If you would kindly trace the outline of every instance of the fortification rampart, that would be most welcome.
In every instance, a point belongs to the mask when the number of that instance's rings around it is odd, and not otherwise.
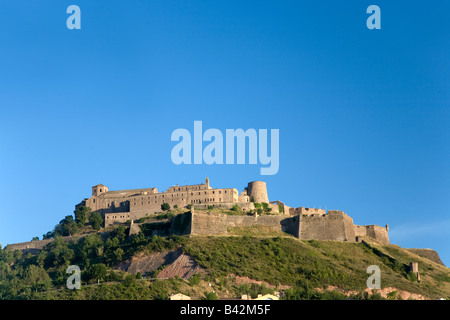
[[[13,244],[9,244],[4,248],[7,250],[19,250],[23,252],[24,253],[35,253],[35,252],[43,249],[46,245],[52,241],[54,240],[52,239],[47,239],[43,240],[35,240],[27,242],[17,243]]]
[[[377,225],[364,225],[362,226],[358,225],[354,225],[354,231],[356,238],[357,236],[357,241],[367,236],[368,236],[380,242],[385,244],[389,244],[390,243],[387,228],[382,227]]]
[[[330,210],[326,215],[297,215],[288,217],[281,215],[262,215],[258,216],[232,215],[212,213],[194,212],[190,213],[190,235],[226,235],[228,232],[228,228],[255,226],[262,226],[267,227],[290,234],[300,239],[309,240],[329,240],[355,242],[357,235],[362,236],[362,235],[371,237],[385,244],[389,244],[389,240],[386,229],[379,226],[355,226],[351,217],[341,211]]]
[[[289,214],[292,215],[325,215],[326,213],[326,211],[322,209],[312,208],[303,207],[300,207],[296,208],[289,208]]]
[[[55,240],[53,238],[51,239],[35,240],[27,242],[8,244],[5,248],[5,250],[21,250],[24,254],[29,253],[35,253],[45,248],[45,246]],[[61,237],[64,241],[69,242],[74,242],[93,233],[85,234],[71,236],[67,236]],[[104,238],[107,232],[103,232],[99,234]]]
[[[242,215],[232,215],[212,213],[203,213],[195,212],[191,214],[191,235],[226,235],[228,232],[228,228],[255,226],[263,226],[271,228],[275,230],[291,233],[295,228],[293,226],[296,222],[292,219],[277,215],[248,216]]]
[[[333,240],[354,242],[356,240],[353,225],[353,220],[346,214],[340,211],[333,211],[329,210],[328,214],[320,215],[299,215],[300,222],[299,225],[299,238],[307,240],[311,239],[318,240]]]

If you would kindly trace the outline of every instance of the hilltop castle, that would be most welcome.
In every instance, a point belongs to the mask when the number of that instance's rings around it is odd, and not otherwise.
[[[167,203],[172,207],[182,208],[192,205],[199,209],[206,209],[210,206],[227,209],[237,204],[243,212],[255,209],[255,203],[266,203],[268,208],[272,208],[273,215],[246,215],[234,216],[223,214],[204,213],[192,210],[189,219],[189,228],[183,233],[194,234],[226,234],[229,227],[250,226],[260,225],[275,228],[293,235],[300,239],[332,240],[358,242],[363,236],[368,236],[389,245],[388,226],[384,227],[373,225],[361,226],[353,224],[353,219],[341,211],[331,210],[327,212],[323,209],[299,207],[290,207],[279,201],[269,201],[267,190],[265,182],[259,181],[249,182],[246,188],[240,194],[236,188],[212,188],[207,177],[205,183],[194,185],[174,186],[160,193],[156,188],[151,188],[111,191],[105,186],[101,184],[92,187],[92,195],[76,206],[86,206],[91,208],[92,212],[100,212],[104,218],[105,227],[115,224],[138,219],[162,211],[161,207],[163,203]]]

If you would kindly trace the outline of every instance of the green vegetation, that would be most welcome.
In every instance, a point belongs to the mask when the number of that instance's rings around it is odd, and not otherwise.
[[[74,212],[74,216],[68,215],[57,224],[52,231],[50,231],[43,235],[43,239],[50,239],[54,238],[58,236],[70,236],[74,235],[81,234],[89,230],[89,226],[96,231],[100,230],[103,224],[103,220],[100,214],[96,212],[91,213],[91,208],[83,206],[77,208]],[[86,225],[86,221],[90,222]]]
[[[261,215],[264,214],[271,214],[272,210],[272,208],[270,208],[268,203],[262,202],[264,203],[260,203],[254,202],[255,209],[257,214]]]
[[[327,286],[336,286],[344,290],[354,290],[359,291],[365,289],[368,275],[366,271],[369,265],[377,265],[381,267],[383,287],[394,287],[398,289],[421,294],[430,297],[447,297],[450,290],[450,281],[438,283],[432,281],[429,286],[423,282],[428,275],[425,271],[421,273],[422,279],[422,284],[410,280],[406,271],[405,264],[385,255],[377,248],[359,243],[348,243],[332,241],[301,241],[291,238],[280,237],[269,239],[256,238],[245,236],[243,237],[208,237],[198,238],[185,244],[183,250],[192,256],[203,267],[208,270],[212,277],[217,277],[233,274],[241,276],[249,276],[253,279],[267,282],[273,284],[284,284],[293,286],[293,290],[309,293],[305,288],[319,288]],[[449,273],[445,269],[438,272],[434,270],[434,275],[444,275]]]
[[[140,224],[142,232],[136,235],[128,236],[127,226],[118,226],[103,234],[95,233],[85,235],[78,240],[70,242],[60,235],[69,235],[87,227],[83,222],[83,210],[76,213],[76,220],[67,215],[55,228],[51,235],[55,239],[36,254],[0,249],[0,299],[167,299],[170,294],[182,292],[200,299],[235,298],[245,294],[255,297],[259,294],[272,293],[282,285],[291,287],[283,290],[285,299],[346,299],[344,292],[352,291],[351,299],[381,299],[381,295],[364,292],[368,275],[366,271],[369,265],[378,265],[382,273],[382,288],[393,287],[398,291],[390,293],[386,299],[398,299],[400,290],[416,293],[435,299],[450,297],[450,277],[448,269],[394,245],[382,245],[378,243],[350,243],[334,241],[300,241],[292,236],[268,227],[255,226],[229,229],[231,236],[191,237],[181,236],[188,231],[190,219],[187,214],[175,214],[183,211],[167,211],[144,219],[152,219],[151,223]],[[194,259],[205,270],[206,274],[196,274],[188,280],[177,279],[159,280],[154,279],[162,267],[149,273],[133,275],[116,269],[118,264],[136,255],[180,249]],[[68,276],[66,272],[68,265],[78,265],[82,272],[82,289],[71,291],[65,287]],[[418,261],[421,278],[420,284],[408,268],[410,261]],[[237,283],[235,277],[248,277],[263,284]],[[99,223],[92,212],[84,221],[91,221],[93,230]],[[170,228],[177,236],[155,236]],[[270,207],[262,203],[258,209],[264,211]],[[329,285],[338,289],[333,291],[323,290]],[[228,214],[241,214],[232,209]]]
[[[207,292],[206,291],[204,300],[218,300],[217,296],[215,292]]]
[[[190,224],[191,216],[190,218],[190,213],[185,213],[187,214],[179,215],[175,216],[173,223],[173,232],[176,234],[180,235],[188,233],[188,228]]]
[[[82,227],[89,218],[91,213],[91,208],[83,206],[79,207],[74,211],[75,218],[75,221],[79,227]]]
[[[93,229],[98,231],[99,230],[101,229],[101,225],[103,224],[103,220],[100,214],[101,213],[95,212],[89,217],[89,222],[92,226]]]
[[[166,212],[168,213],[161,213],[156,215],[155,218],[157,220],[172,220],[173,216],[174,218],[174,213],[170,212]]]
[[[77,231],[78,228],[73,218],[73,216],[69,215],[68,215],[55,226],[54,233],[53,231],[54,236],[67,236],[74,235]]]
[[[164,203],[161,205],[161,209],[164,211],[166,211],[170,210],[170,204],[166,203]]]

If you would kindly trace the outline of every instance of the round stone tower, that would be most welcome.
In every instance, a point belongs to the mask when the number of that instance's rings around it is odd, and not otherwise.
[[[254,182],[249,182],[247,188],[247,193],[251,200],[253,196],[254,202],[260,203],[265,202],[265,203],[269,203],[267,190],[266,183],[262,181],[252,181]]]

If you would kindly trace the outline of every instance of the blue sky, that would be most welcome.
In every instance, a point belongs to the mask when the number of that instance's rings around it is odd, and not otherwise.
[[[449,1],[441,1],[349,1],[16,1],[0,4],[0,222],[0,242],[3,246],[9,243],[28,241],[49,231],[65,216],[73,213],[74,205],[91,194],[91,186],[102,183],[113,189],[153,187],[163,190],[175,184],[197,184],[209,176],[212,187],[236,187],[241,192],[249,180],[267,181],[270,200],[283,200],[289,206],[319,207],[346,211],[357,224],[390,224],[390,241],[403,247],[436,249],[446,265],[450,266],[450,170],[450,132],[450,52]],[[204,129],[280,129],[280,169],[275,176],[260,176],[260,165],[174,165],[170,160],[172,131],[180,127],[193,131],[194,120],[202,120]],[[68,30],[66,9],[71,3],[81,7],[81,30]],[[368,30],[366,9],[371,3],[381,7],[381,30]]]

